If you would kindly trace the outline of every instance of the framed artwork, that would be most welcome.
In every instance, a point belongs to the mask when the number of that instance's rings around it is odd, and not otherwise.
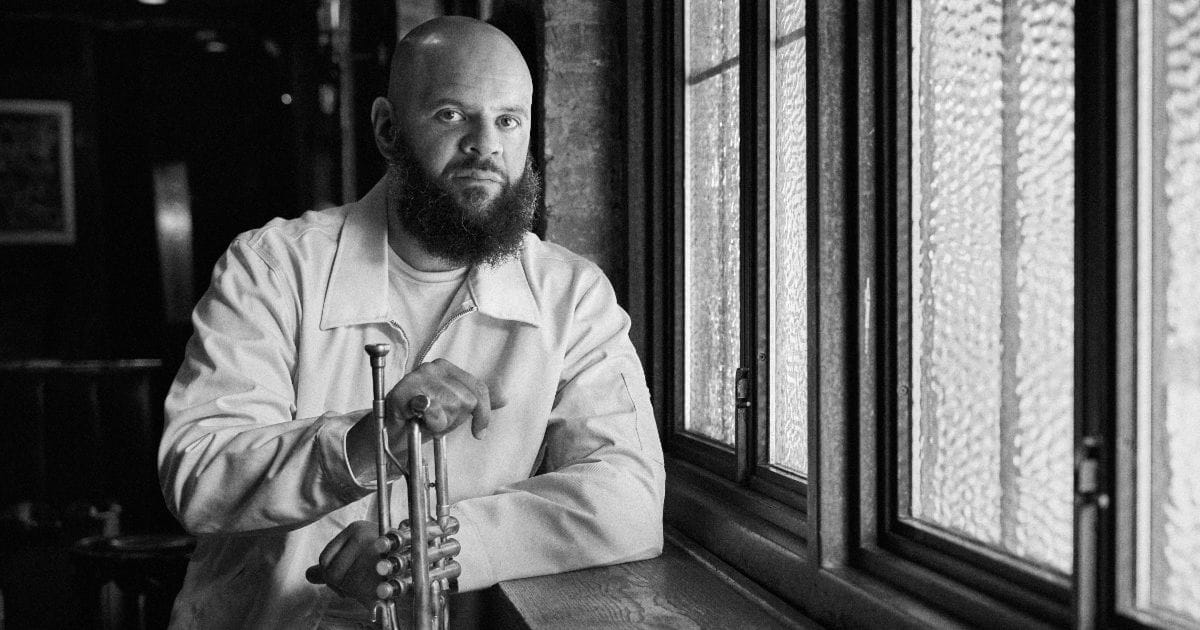
[[[70,102],[49,100],[0,100],[0,244],[70,244],[75,242],[75,212],[72,130],[72,111]]]

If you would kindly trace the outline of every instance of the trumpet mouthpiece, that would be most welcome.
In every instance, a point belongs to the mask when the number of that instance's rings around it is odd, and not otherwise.
[[[387,343],[378,343],[376,344],[369,344],[364,347],[365,350],[368,355],[373,358],[380,358],[385,356],[391,351],[391,345]]]

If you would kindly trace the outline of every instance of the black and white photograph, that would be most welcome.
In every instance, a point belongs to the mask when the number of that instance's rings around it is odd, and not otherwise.
[[[449,629],[1200,629],[1200,0],[5,0],[0,3],[0,630]]]

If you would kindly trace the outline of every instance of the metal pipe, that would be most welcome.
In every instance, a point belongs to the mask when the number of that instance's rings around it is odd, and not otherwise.
[[[384,536],[391,530],[390,513],[390,500],[387,483],[388,451],[388,437],[386,429],[386,381],[385,374],[386,358],[391,348],[390,344],[372,344],[364,347],[370,358],[373,386],[373,397],[372,412],[374,417],[376,433],[376,454],[375,452],[377,517],[380,537]],[[382,630],[393,630],[397,628],[394,602],[388,599],[380,599],[375,603],[375,622]]]
[[[429,529],[428,480],[421,450],[422,432],[420,421],[431,403],[426,396],[418,395],[410,401],[410,407],[415,415],[406,426],[407,436],[409,477],[408,482],[409,522],[412,533],[410,552],[412,560],[413,628],[417,630],[431,630],[434,611],[430,588],[428,539]]]

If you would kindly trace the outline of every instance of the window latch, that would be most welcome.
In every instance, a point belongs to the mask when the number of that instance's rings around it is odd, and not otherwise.
[[[749,409],[751,402],[750,372],[749,368],[742,367],[737,369],[735,379],[735,389],[736,405],[738,409]]]
[[[738,482],[744,482],[750,474],[752,467],[752,448],[750,418],[752,383],[750,368],[740,366],[735,373],[735,410],[736,428],[735,445],[736,459],[735,477]]]
[[[1078,623],[1077,628],[1089,630],[1094,627],[1099,607],[1099,584],[1100,568],[1098,559],[1099,541],[1100,512],[1109,506],[1109,497],[1102,490],[1100,459],[1102,452],[1102,440],[1096,436],[1085,436],[1077,446],[1075,465],[1075,520],[1076,534],[1074,579],[1075,601],[1075,617]]]
[[[1109,503],[1109,495],[1101,491],[1100,470],[1100,463],[1101,439],[1095,436],[1088,436],[1083,438],[1082,443],[1078,449],[1076,461],[1076,500],[1079,505],[1095,505],[1101,509],[1107,508]]]

